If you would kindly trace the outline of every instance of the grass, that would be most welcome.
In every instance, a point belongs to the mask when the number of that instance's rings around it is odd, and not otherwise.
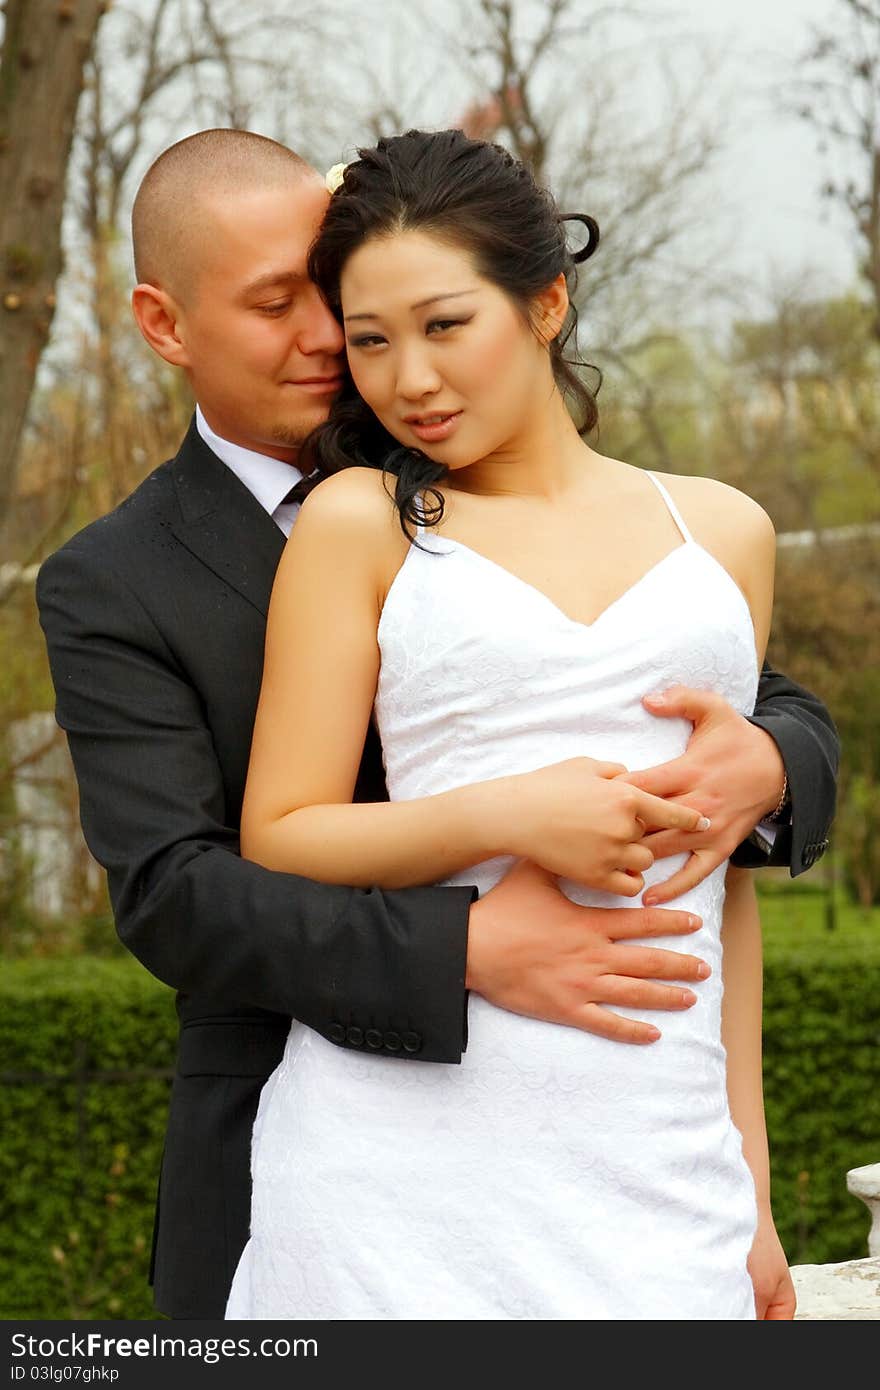
[[[763,931],[765,963],[795,953],[827,958],[830,952],[856,956],[866,964],[880,965],[880,907],[865,909],[847,900],[838,892],[834,901],[834,925],[829,927],[828,896],[821,886],[799,889],[774,885],[758,890]]]

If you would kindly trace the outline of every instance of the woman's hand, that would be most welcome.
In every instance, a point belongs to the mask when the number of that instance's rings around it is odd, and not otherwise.
[[[758,1320],[793,1320],[796,1307],[796,1294],[785,1254],[775,1228],[769,1207],[759,1208],[758,1226],[747,1264],[755,1295],[756,1315]]]
[[[656,831],[670,829],[687,834],[705,831],[709,825],[702,812],[652,794],[618,779],[627,771],[621,765],[580,757],[500,780],[495,784],[503,825],[500,838],[506,852],[534,861],[550,872],[619,896],[634,897],[644,888],[643,873],[654,863],[654,856],[642,838]]]

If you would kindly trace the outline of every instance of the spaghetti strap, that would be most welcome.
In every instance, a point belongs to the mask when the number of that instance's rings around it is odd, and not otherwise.
[[[694,543],[693,538],[681,515],[680,511],[672,499],[667,489],[652,472],[646,470],[648,476],[652,481],[664,500],[674,521],[686,543]]]

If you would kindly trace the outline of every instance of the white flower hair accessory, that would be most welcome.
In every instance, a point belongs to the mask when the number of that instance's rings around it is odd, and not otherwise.
[[[325,176],[325,185],[328,191],[332,194],[342,185],[344,174],[347,164],[343,163],[337,163],[329,169]]]

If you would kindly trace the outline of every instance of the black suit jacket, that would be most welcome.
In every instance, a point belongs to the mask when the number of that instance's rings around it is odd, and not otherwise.
[[[470,889],[430,888],[390,892],[341,888],[264,870],[238,856],[238,828],[262,664],[266,610],[284,536],[250,493],[202,441],[193,423],[177,457],[154,472],[117,510],[87,527],[43,563],[36,592],[56,691],[58,722],[67,732],[80,789],[82,824],[91,852],[106,869],[119,937],[153,974],[176,989],[181,1032],[157,1208],[153,1275],[158,1309],[181,1318],[220,1317],[250,1220],[249,1140],[260,1089],[281,1055],[292,1015],[337,1044],[399,1057],[456,1063],[466,1042],[465,959]],[[757,719],[776,737],[786,762],[794,796],[794,825],[780,834],[772,859],[802,869],[821,851],[833,812],[837,740],[822,704],[780,676],[766,672]],[[378,740],[370,733],[356,793],[369,801],[386,798]],[[744,846],[743,861],[767,862]]]

